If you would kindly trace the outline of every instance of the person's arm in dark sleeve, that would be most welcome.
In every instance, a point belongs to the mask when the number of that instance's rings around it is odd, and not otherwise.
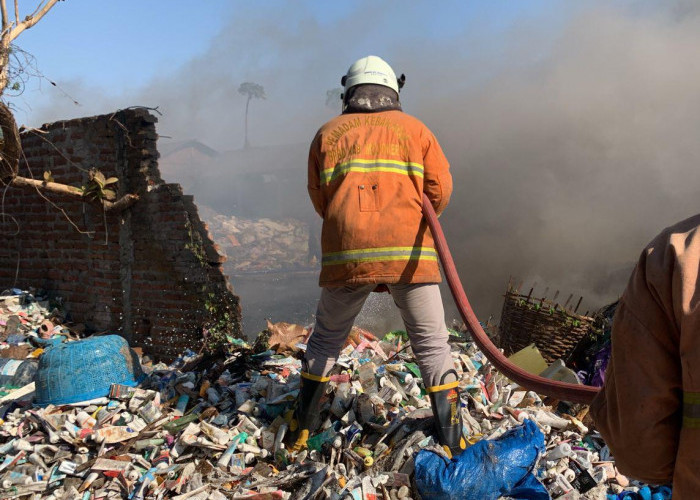
[[[444,154],[437,140],[433,134],[426,129],[423,136],[424,183],[423,190],[429,199],[437,215],[440,215],[448,205],[452,191],[452,178],[449,169],[449,163]]]
[[[320,169],[321,167],[318,160],[319,144],[319,137],[318,134],[311,144],[308,159],[308,172],[307,189],[314,208],[323,219],[325,211],[325,206],[324,199],[320,184]]]
[[[620,471],[633,478],[652,484],[670,483],[673,476],[681,424],[682,402],[682,381],[678,347],[678,334],[669,315],[670,290],[661,290],[650,282],[648,277],[674,273],[672,267],[663,256],[666,249],[657,245],[656,249],[648,249],[643,253],[624,294],[613,321],[610,362],[607,368],[604,387],[591,405],[591,414],[597,427],[611,450]]]

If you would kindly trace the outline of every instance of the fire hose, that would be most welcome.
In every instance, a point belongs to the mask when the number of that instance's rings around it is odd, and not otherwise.
[[[453,259],[437,216],[427,196],[423,193],[423,214],[432,233],[436,249],[440,259],[446,279],[461,316],[470,331],[472,338],[478,347],[495,367],[499,371],[514,382],[525,388],[554,398],[571,402],[589,404],[598,392],[599,388],[556,381],[532,374],[511,363],[508,359],[491,341],[484,331],[471,307],[457,272]]]

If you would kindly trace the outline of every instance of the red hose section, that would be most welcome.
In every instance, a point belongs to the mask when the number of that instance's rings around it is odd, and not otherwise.
[[[491,341],[485,333],[471,307],[460,280],[443,232],[434,210],[427,196],[423,193],[423,213],[432,233],[445,276],[456,304],[463,319],[469,328],[473,339],[479,348],[496,368],[510,379],[525,388],[557,399],[578,403],[590,404],[592,400],[599,391],[596,387],[566,383],[552,380],[531,374],[511,363]]]

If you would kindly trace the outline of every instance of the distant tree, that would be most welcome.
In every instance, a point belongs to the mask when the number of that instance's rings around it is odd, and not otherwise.
[[[243,95],[247,96],[245,115],[245,133],[244,148],[249,148],[248,129],[248,118],[249,104],[252,99],[266,99],[265,92],[263,86],[259,84],[251,82],[244,82],[239,86],[238,92]]]
[[[341,100],[341,96],[344,89],[338,87],[327,91],[326,94],[326,106],[337,109],[338,105]]]

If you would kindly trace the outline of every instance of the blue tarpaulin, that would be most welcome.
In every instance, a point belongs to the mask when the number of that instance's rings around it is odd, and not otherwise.
[[[451,460],[432,451],[422,450],[415,457],[415,480],[417,488],[422,498],[438,500],[496,500],[503,495],[516,500],[547,500],[551,498],[546,489],[533,473],[538,456],[545,451],[544,435],[531,420],[526,420],[524,424],[508,431],[498,439],[481,441],[470,447],[457,457]]]

